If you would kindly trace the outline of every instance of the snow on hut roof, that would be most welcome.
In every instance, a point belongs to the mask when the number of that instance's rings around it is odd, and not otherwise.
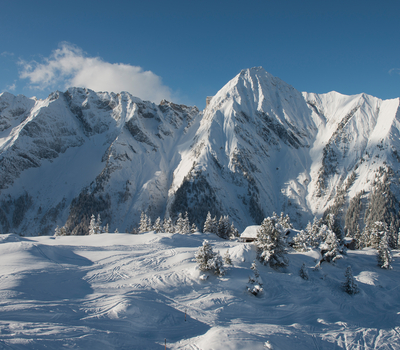
[[[254,225],[246,227],[246,228],[240,236],[242,238],[254,238],[254,240],[257,236],[257,231],[260,227],[260,225]]]

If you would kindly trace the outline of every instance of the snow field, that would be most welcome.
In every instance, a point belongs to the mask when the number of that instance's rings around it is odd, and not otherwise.
[[[165,338],[169,349],[338,349],[400,349],[400,292],[398,285],[400,267],[398,251],[394,251],[393,270],[382,270],[376,264],[375,250],[351,251],[334,266],[323,262],[320,270],[313,270],[319,255],[318,251],[300,252],[289,250],[289,267],[279,272],[257,263],[264,290],[257,298],[247,292],[246,287],[256,253],[252,244],[221,240],[216,236],[197,233],[192,235],[162,234],[150,232],[141,235],[117,234],[105,234],[88,236],[44,237],[25,238],[10,234],[0,236],[0,261],[2,268],[0,279],[0,348],[13,349],[88,349],[164,349]],[[199,276],[204,273],[197,269],[194,254],[205,239],[209,240],[215,250],[224,255],[228,248],[233,262],[222,278],[210,274],[207,280],[201,281]],[[351,296],[345,293],[341,287],[347,265],[351,265],[361,293]],[[298,272],[304,262],[310,277],[308,281],[301,279]]]

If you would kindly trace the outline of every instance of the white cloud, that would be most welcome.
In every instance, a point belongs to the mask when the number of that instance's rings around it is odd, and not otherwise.
[[[103,91],[116,92],[127,91],[133,95],[142,99],[157,102],[165,98],[170,100],[171,96],[171,92],[169,88],[162,84],[161,78],[150,71],[144,71],[141,67],[118,63],[109,63],[104,61],[98,57],[88,57],[83,50],[74,45],[65,42],[60,44],[60,47],[52,52],[51,57],[42,59],[44,63],[19,61],[22,68],[20,72],[20,78],[29,79],[29,87],[41,90],[58,86],[63,86],[63,88],[73,87],[84,87],[92,89],[96,91]]]
[[[399,74],[400,76],[400,68],[393,68],[389,70],[389,74]]]
[[[10,53],[10,52],[5,51],[1,53],[0,56],[5,57],[14,56],[14,53]]]
[[[15,91],[16,89],[16,83],[14,82],[13,84],[6,87],[7,90],[10,91]]]

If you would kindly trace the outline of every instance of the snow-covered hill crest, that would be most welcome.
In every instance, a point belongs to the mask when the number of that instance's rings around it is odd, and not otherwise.
[[[91,214],[99,214],[111,227],[129,231],[138,223],[140,212],[144,211],[154,220],[159,216],[176,217],[178,213],[187,211],[191,220],[201,227],[208,210],[213,215],[229,215],[239,229],[251,224],[259,224],[263,218],[275,211],[288,213],[296,224],[303,225],[315,215],[322,215],[328,211],[338,214],[344,225],[346,209],[352,197],[362,194],[364,210],[374,183],[384,178],[389,179],[395,196],[400,199],[395,180],[399,178],[400,117],[399,98],[385,101],[364,94],[347,96],[334,92],[324,94],[302,93],[259,67],[241,71],[217,93],[202,113],[198,109],[163,101],[158,105],[138,99],[125,92],[118,94],[75,88],[53,93],[44,101],[2,93],[0,99],[0,232],[51,233],[55,226],[66,224],[76,234],[84,233]]]

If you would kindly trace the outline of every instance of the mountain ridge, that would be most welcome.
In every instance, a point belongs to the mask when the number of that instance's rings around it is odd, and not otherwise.
[[[347,189],[341,215],[344,223],[344,213],[351,199],[362,190],[367,201],[375,177],[383,166],[394,180],[399,177],[400,99],[383,100],[364,94],[348,96],[335,92],[324,94],[302,93],[259,67],[243,70],[219,91],[204,110],[163,101],[159,105],[122,93],[97,92],[81,88],[71,88],[64,92],[54,92],[45,100],[30,99],[5,93],[0,94],[0,231],[34,234],[51,233],[56,225],[67,223],[72,231],[93,214],[99,213],[112,228],[129,231],[137,225],[142,210],[154,220],[159,216],[176,218],[178,213],[187,211],[191,220],[201,227],[209,210],[213,216],[229,215],[239,229],[255,224],[274,211],[288,213],[294,223],[301,227],[314,216],[321,216],[334,205],[349,179],[356,177]],[[392,185],[396,198],[400,198],[396,185]],[[74,233],[83,234],[85,224]]]

